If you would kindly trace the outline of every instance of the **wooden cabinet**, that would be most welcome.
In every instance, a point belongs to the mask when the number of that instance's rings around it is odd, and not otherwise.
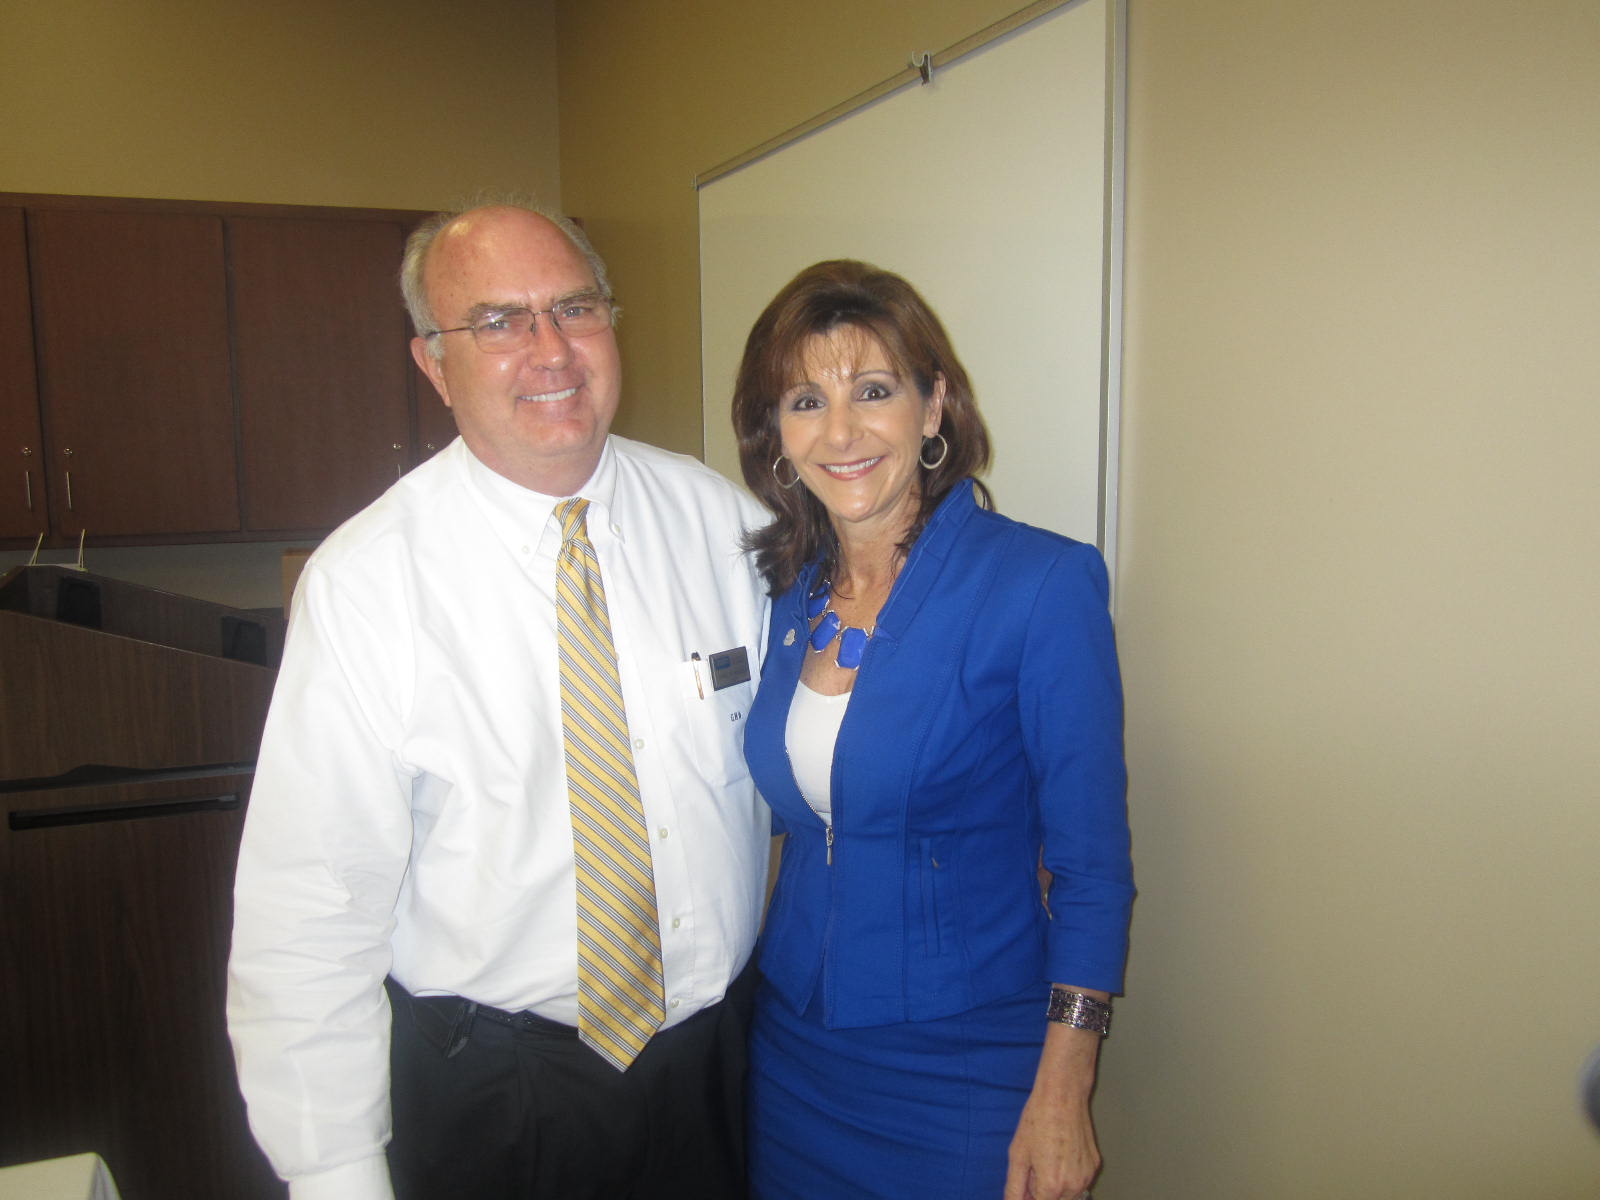
[[[404,239],[422,214],[407,211],[0,194],[0,545],[27,547],[43,532],[53,548],[78,542],[121,544],[317,537],[353,514],[456,435],[450,414],[409,358],[409,330],[395,279]]]
[[[329,528],[369,503],[416,461],[411,424],[411,376],[406,321],[395,280],[406,230],[398,222],[229,218],[228,228],[244,487],[244,527],[248,532]]]
[[[49,529],[35,370],[25,231],[22,209],[0,206],[0,538],[35,538]]]
[[[233,532],[240,525],[222,221],[217,217],[168,213],[35,209],[27,214],[41,400],[49,464],[51,512],[55,531],[69,537]]]

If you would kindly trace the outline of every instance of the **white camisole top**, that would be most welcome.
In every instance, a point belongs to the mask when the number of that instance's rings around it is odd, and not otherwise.
[[[848,692],[836,696],[822,695],[801,682],[797,686],[786,724],[786,747],[799,790],[808,804],[826,823],[831,826],[831,775],[838,733],[852,693]]]

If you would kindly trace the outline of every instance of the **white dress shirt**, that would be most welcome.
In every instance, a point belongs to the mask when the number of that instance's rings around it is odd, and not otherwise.
[[[519,487],[482,465],[459,439],[330,536],[308,562],[296,592],[288,639],[260,756],[239,858],[227,1015],[253,1131],[296,1199],[390,1200],[383,1150],[390,1134],[386,973],[415,995],[449,995],[577,1023],[575,875],[561,729],[554,591],[560,532],[552,498]],[[718,1000],[749,958],[759,922],[768,851],[768,812],[755,793],[742,757],[742,730],[765,645],[767,596],[739,537],[768,519],[757,503],[697,461],[613,436],[582,496],[590,500],[587,528],[601,566],[654,863],[669,1027]],[[717,688],[709,661],[726,650],[745,653],[751,680]]]

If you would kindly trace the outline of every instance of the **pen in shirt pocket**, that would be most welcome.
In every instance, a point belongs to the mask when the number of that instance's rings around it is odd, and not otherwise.
[[[691,654],[690,659],[694,672],[699,699],[704,700],[704,692],[700,674],[700,667],[701,657],[700,652],[696,651]]]

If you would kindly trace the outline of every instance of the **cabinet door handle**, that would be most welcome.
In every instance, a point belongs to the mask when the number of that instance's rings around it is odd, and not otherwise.
[[[69,469],[65,471],[65,483],[67,503],[67,507],[69,511],[75,511],[73,496],[71,471]],[[69,460],[74,453],[69,446],[63,449],[63,456]]]
[[[24,473],[25,481],[25,491],[27,508],[31,512],[34,507],[31,488],[31,471],[26,469]]]
[[[397,480],[401,478],[403,474],[403,459],[397,457],[396,464],[396,476]],[[392,444],[392,449],[398,456],[403,450],[403,446],[398,443]]]

